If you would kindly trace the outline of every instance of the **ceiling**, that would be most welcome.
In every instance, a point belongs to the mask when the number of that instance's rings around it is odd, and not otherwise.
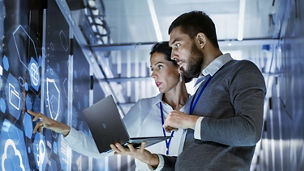
[[[276,1],[254,0],[102,0],[105,8],[105,19],[111,32],[112,43],[127,43],[150,42],[160,41],[169,39],[167,32],[170,23],[177,17],[183,13],[195,10],[201,10],[207,13],[213,20],[216,26],[218,38],[219,40],[234,39],[244,39],[267,38],[272,37],[272,16],[274,15],[278,5],[274,3]],[[243,36],[239,35],[243,33]]]

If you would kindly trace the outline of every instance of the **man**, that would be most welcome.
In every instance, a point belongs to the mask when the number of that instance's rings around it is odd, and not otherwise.
[[[146,155],[150,158],[145,158],[145,152],[141,150],[141,157],[134,154],[130,154],[143,160],[150,160],[151,166],[155,168],[165,170],[187,171],[208,170],[249,170],[257,141],[260,139],[263,123],[263,110],[264,98],[266,90],[263,76],[259,70],[252,62],[244,60],[240,61],[233,60],[229,54],[222,54],[219,48],[214,24],[208,15],[200,11],[194,11],[183,14],[173,21],[169,29],[170,39],[170,45],[172,48],[172,59],[176,60],[181,70],[186,77],[197,77],[196,92],[192,98],[189,115],[178,111],[172,111],[167,118],[163,127],[168,131],[180,128],[187,129],[187,134],[182,153],[177,157],[169,157],[158,155]]]

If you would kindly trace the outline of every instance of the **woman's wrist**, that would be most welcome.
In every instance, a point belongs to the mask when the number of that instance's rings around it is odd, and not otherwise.
[[[158,167],[159,163],[159,159],[157,154],[152,154],[152,157],[150,161],[149,159],[149,163],[148,163],[151,167],[155,169],[156,168]]]
[[[65,138],[70,132],[71,128],[67,125],[64,124],[64,129],[62,130],[62,134]]]

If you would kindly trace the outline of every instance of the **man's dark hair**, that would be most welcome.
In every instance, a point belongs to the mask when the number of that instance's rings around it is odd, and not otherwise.
[[[151,57],[154,52],[163,53],[165,55],[165,59],[173,63],[174,65],[174,66],[178,67],[178,65],[176,61],[171,59],[171,53],[172,49],[169,45],[169,42],[167,41],[165,41],[161,42],[154,44],[150,52]],[[192,79],[193,78],[188,78],[184,77],[186,83],[191,81]]]
[[[165,59],[171,62],[176,66],[178,66],[176,62],[176,61],[171,59],[171,53],[172,49],[169,45],[169,42],[168,41],[165,41],[161,42],[154,44],[150,52],[151,57],[152,55],[152,54],[156,52],[163,53],[165,55]]]
[[[204,33],[211,42],[215,47],[219,48],[219,46],[217,40],[215,25],[211,19],[208,15],[201,11],[190,11],[192,12],[185,13],[181,15],[172,22],[169,28],[168,33],[169,34],[171,33],[173,29],[179,26],[181,26],[182,31],[187,34],[192,38],[194,38],[199,32]]]

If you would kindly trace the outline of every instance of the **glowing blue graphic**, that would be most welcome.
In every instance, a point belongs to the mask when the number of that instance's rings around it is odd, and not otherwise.
[[[39,62],[39,66],[42,66],[42,57],[40,55],[38,61]]]
[[[60,92],[58,88],[54,79],[46,78],[47,88],[47,100],[49,112],[52,119],[57,120],[58,116],[59,116],[60,108]]]
[[[21,109],[20,108],[20,106],[21,98],[19,92],[15,90],[15,88],[10,82],[9,85],[9,103],[17,110]]]
[[[32,101],[29,95],[27,95],[26,98],[26,109],[31,110],[32,110]]]
[[[28,91],[28,83],[25,83],[24,86],[26,91]]]
[[[4,152],[2,156],[2,162],[1,160],[2,165],[2,169],[3,171],[8,170],[17,170],[22,169],[20,170],[25,171],[25,169],[23,163],[21,154],[19,150],[17,149],[15,144],[13,140],[9,139],[5,142]],[[9,158],[8,155],[9,155],[13,156]]]
[[[0,76],[0,89],[1,91],[3,85],[3,81]]]
[[[60,40],[61,45],[65,52],[66,50],[66,53],[69,49],[69,44],[67,35],[64,33],[65,32],[61,30],[59,34]]]
[[[57,143],[55,142],[53,142],[53,150],[56,155],[57,153]]]
[[[9,67],[9,64],[8,59],[5,55],[3,58],[3,66],[6,71],[8,71]]]
[[[46,148],[45,143],[42,136],[38,133],[36,133],[35,138],[33,144],[33,150],[35,161],[37,165],[39,168],[39,170],[45,170],[43,169],[44,163],[44,161],[46,153]]]
[[[32,136],[33,127],[32,123],[32,119],[30,115],[26,112],[25,113],[23,121],[24,129],[24,130],[26,137],[28,137],[30,140]]]
[[[22,60],[28,59],[20,55],[22,54],[26,54],[24,52],[26,48],[24,46],[23,48],[24,44],[25,43],[19,42],[22,41],[18,39],[22,39],[26,40],[26,36],[27,37],[29,41],[27,42],[30,44],[29,46],[33,47],[35,52],[36,58],[34,58],[38,60],[38,57],[36,48],[35,44],[33,40],[23,27],[20,24],[13,33],[13,36],[14,42],[17,52],[19,59],[19,61],[23,64],[26,69],[27,67],[27,62]]]
[[[0,147],[0,167],[2,171],[19,170],[25,171],[30,170],[28,163],[27,154],[22,131],[18,129],[15,125],[11,124],[9,121],[5,120],[1,129]]]
[[[40,79],[39,66],[37,62],[32,58],[31,58],[28,68],[29,70],[31,83],[32,87],[37,91],[38,91],[40,84]]]
[[[23,107],[22,96],[21,92],[20,91],[20,86],[18,80],[15,78],[10,74],[8,76],[5,90],[6,94],[6,100],[8,103],[8,110],[11,115],[17,119],[19,119],[22,107]]]
[[[6,104],[3,98],[0,98],[0,109],[2,113],[5,113],[6,111]]]
[[[36,96],[33,102],[32,109],[32,111],[40,111],[40,104],[41,102],[39,97],[37,96]]]

